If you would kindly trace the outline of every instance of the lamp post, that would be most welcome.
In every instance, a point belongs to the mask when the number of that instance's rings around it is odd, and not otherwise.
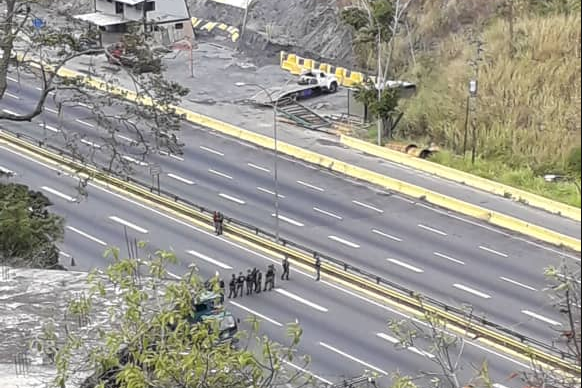
[[[275,219],[275,229],[276,241],[279,242],[280,231],[279,224],[279,197],[278,174],[278,134],[277,121],[278,105],[279,99],[274,101],[271,93],[262,85],[254,83],[238,83],[237,86],[253,86],[260,89],[268,96],[270,103],[273,107],[273,129],[274,151],[274,181],[275,211],[274,215]],[[289,84],[293,80],[289,80],[285,85]]]
[[[476,80],[471,80],[469,83],[469,93],[467,97],[466,104],[466,108],[465,127],[464,131],[463,150],[463,157],[465,157],[467,148],[468,134],[468,129],[470,109],[471,104],[470,103],[472,98],[474,98],[477,94],[477,90],[478,86]]]
[[[471,122],[472,128],[472,155],[471,159],[473,165],[475,162],[476,157],[477,139],[476,126],[473,118]],[[478,89],[478,83],[476,79],[470,81],[469,86],[470,97],[474,99],[477,95]]]

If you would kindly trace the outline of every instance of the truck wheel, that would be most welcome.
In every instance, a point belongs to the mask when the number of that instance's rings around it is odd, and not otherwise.
[[[336,82],[332,82],[329,88],[329,92],[332,93],[336,93],[338,89],[338,84]]]

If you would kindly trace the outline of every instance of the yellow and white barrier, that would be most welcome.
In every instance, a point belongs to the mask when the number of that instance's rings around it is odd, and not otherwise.
[[[483,178],[458,170],[392,150],[358,139],[349,136],[341,135],[341,143],[351,148],[394,162],[408,166],[443,178],[460,183],[485,191],[498,195],[542,209],[552,213],[561,215],[577,221],[581,221],[581,209],[563,204],[535,194],[506,185]]]

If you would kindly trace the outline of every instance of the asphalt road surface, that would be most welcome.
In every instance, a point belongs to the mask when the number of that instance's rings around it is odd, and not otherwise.
[[[282,282],[277,278],[277,287],[274,291],[228,301],[227,306],[238,318],[255,314],[262,322],[261,331],[274,340],[282,342],[286,340],[286,323],[299,321],[304,331],[299,353],[311,355],[312,361],[309,372],[322,382],[335,382],[345,378],[357,376],[367,370],[378,373],[381,378],[381,386],[386,386],[395,372],[415,376],[422,372],[439,372],[430,345],[422,340],[409,349],[399,350],[394,347],[395,338],[386,325],[389,321],[406,319],[405,315],[391,307],[382,305],[369,299],[365,296],[327,281],[315,282],[312,274],[292,268],[290,282]],[[169,269],[178,275],[188,272],[190,264],[195,264],[203,277],[213,276],[217,271],[224,277],[255,267],[263,269],[270,263],[279,263],[279,259],[259,253],[226,238],[215,236],[211,231],[192,225],[103,188],[88,184],[88,198],[79,197],[76,179],[59,172],[53,168],[0,144],[0,167],[17,173],[13,180],[44,192],[54,204],[53,211],[66,217],[66,231],[64,241],[60,247],[63,264],[70,264],[74,257],[77,271],[106,267],[108,260],[102,256],[107,246],[118,246],[126,254],[127,240],[147,241],[147,250],[173,249],[181,262]],[[521,386],[516,382],[508,379],[514,371],[524,369],[523,364],[467,341],[461,360],[460,376],[467,378],[475,373],[475,369],[487,358],[493,379],[500,383],[496,388]]]
[[[561,260],[580,261],[580,255],[534,242],[526,238],[512,235],[483,223],[344,178],[281,156],[278,163],[279,221],[281,236],[453,305],[460,306],[467,304],[474,306],[475,312],[522,333],[549,343],[561,326],[559,317],[544,293],[546,282],[543,276],[543,267],[559,264]],[[273,153],[185,123],[179,138],[187,144],[181,156],[151,156],[146,162],[139,162],[131,152],[131,133],[120,132],[118,140],[125,143],[129,158],[136,161],[134,177],[150,182],[149,169],[154,162],[162,167],[161,185],[164,189],[207,208],[220,210],[227,215],[271,231],[275,229],[274,208]],[[95,150],[97,161],[103,163],[106,159],[98,146],[105,141],[87,106],[77,106],[67,110],[61,119],[57,118],[52,102],[48,101],[47,109],[43,115],[31,123],[10,123],[11,129],[62,147],[63,138],[58,128],[61,124],[67,131],[79,133],[88,151]],[[0,108],[17,113],[33,101],[38,91],[24,81],[18,85],[12,82]]]

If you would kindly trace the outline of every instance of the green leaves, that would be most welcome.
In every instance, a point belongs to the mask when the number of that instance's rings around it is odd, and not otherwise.
[[[58,249],[55,244],[62,239],[64,232],[64,220],[60,217],[48,212],[48,207],[52,205],[48,198],[40,192],[29,190],[25,185],[0,183],[0,259],[10,265],[18,267],[51,268],[58,264]]]

